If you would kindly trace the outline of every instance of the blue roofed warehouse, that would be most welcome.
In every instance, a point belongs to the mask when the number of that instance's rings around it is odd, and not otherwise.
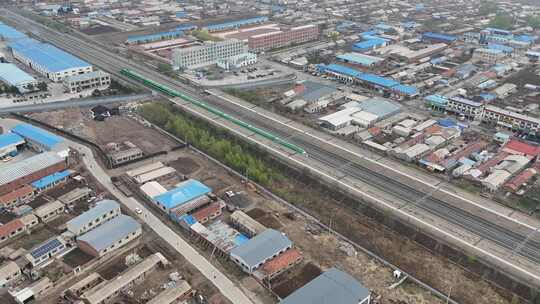
[[[173,189],[161,194],[154,197],[153,198],[154,203],[160,208],[169,213],[172,209],[176,209],[183,206],[188,204],[201,198],[207,198],[207,194],[211,193],[211,189],[202,183],[196,180],[190,179],[179,184]],[[186,212],[190,210],[184,211]]]
[[[8,46],[12,51],[14,58],[22,62],[49,79],[56,82],[60,81],[67,77],[79,74],[90,72],[93,70],[92,66],[88,63],[52,45],[40,42],[33,39],[28,38],[26,39],[19,39],[15,41],[11,41]]]
[[[27,144],[32,148],[39,152],[52,150],[56,146],[64,141],[63,139],[51,133],[44,130],[25,123],[21,123],[12,128],[10,132],[17,134],[26,140]]]

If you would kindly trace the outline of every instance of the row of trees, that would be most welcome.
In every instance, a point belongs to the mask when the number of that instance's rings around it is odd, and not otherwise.
[[[239,172],[247,173],[249,178],[264,186],[268,187],[274,182],[282,179],[284,177],[273,169],[267,166],[267,163],[246,145],[226,137],[225,134],[202,122],[196,121],[187,117],[182,113],[175,112],[171,107],[157,103],[143,105],[140,110],[141,115],[146,119],[170,132],[176,136],[185,140],[192,145],[214,157]]]

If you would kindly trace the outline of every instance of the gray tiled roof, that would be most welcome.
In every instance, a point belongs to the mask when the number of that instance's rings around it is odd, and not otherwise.
[[[119,216],[86,233],[76,239],[85,242],[98,252],[108,247],[114,243],[140,228],[140,224],[131,217],[124,215],[119,215]]]
[[[72,219],[66,223],[68,229],[72,232],[76,232],[80,230],[83,226],[92,221],[106,214],[115,209],[119,208],[119,204],[115,201],[111,200],[103,200],[98,202],[94,208],[92,208],[76,217]]]
[[[284,235],[280,232],[273,229],[266,229],[266,230],[239,246],[231,250],[230,254],[238,257],[251,268],[284,249],[292,246],[292,242]]]
[[[320,275],[302,287],[291,294],[280,302],[280,304],[357,304],[361,301],[367,298],[370,294],[369,290],[354,278],[348,274],[335,268],[331,268]]]

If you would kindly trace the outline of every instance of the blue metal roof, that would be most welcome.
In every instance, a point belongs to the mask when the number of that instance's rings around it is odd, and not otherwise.
[[[319,66],[318,68],[323,70],[345,75],[352,77],[357,77],[361,75],[362,74],[361,72],[351,68],[342,65],[336,64],[331,64],[326,66],[324,65]]]
[[[422,38],[434,39],[437,40],[449,42],[452,42],[457,40],[457,37],[452,35],[441,34],[441,33],[426,32],[422,34]]]
[[[27,38],[27,36],[26,35],[7,25],[1,22],[0,23],[0,37],[1,37],[9,41],[10,40],[25,38]]]
[[[24,143],[24,139],[20,136],[16,134],[12,133],[8,133],[0,135],[0,149],[5,147],[11,145],[21,144]]]
[[[371,39],[363,41],[356,43],[353,45],[353,49],[360,50],[364,50],[372,48],[383,44],[386,43],[386,40],[379,38],[374,38],[372,39]]]
[[[128,37],[126,41],[129,42],[135,42],[154,41],[159,40],[171,37],[181,37],[183,33],[181,30],[177,29],[175,30],[169,31],[152,34],[145,35],[129,36]]]
[[[196,180],[190,179],[180,184],[175,188],[167,192],[154,197],[155,200],[164,206],[168,209],[170,209],[183,204],[201,196],[205,195],[211,192],[211,189],[202,183]]]
[[[28,139],[48,148],[51,148],[60,143],[64,141],[63,139],[57,136],[42,129],[33,126],[29,124],[21,123],[12,128],[11,132],[18,134],[24,138]]]
[[[230,254],[234,257],[240,258],[244,263],[250,267],[253,267],[287,248],[292,247],[292,242],[285,235],[278,231],[269,228],[256,236],[231,250]]]
[[[386,78],[373,74],[366,73],[364,74],[363,74],[358,77],[359,79],[370,83],[376,85],[388,88],[394,87],[395,86],[400,84],[396,81]]]
[[[188,31],[193,30],[197,28],[197,26],[190,24],[181,24],[183,25],[179,25],[175,27],[176,30],[183,31]]]
[[[55,183],[69,176],[70,175],[70,171],[66,170],[63,171],[54,173],[46,176],[38,180],[31,183],[32,187],[37,190],[45,188],[50,185]]]
[[[141,226],[137,221],[130,217],[125,215],[120,215],[99,226],[77,238],[78,241],[83,241],[99,252],[134,232],[138,230]]]
[[[403,84],[399,84],[397,85],[392,87],[392,90],[396,91],[396,92],[411,96],[417,94],[417,90],[416,87],[412,86],[402,85]]]
[[[239,27],[245,25],[253,24],[258,23],[265,22],[269,19],[268,18],[263,16],[261,17],[250,18],[246,19],[233,21],[216,24],[204,26],[203,29],[210,30],[218,30],[222,29]]]
[[[189,226],[191,226],[198,222],[192,217],[192,216],[188,214],[183,214],[185,215],[181,216],[179,220],[183,221]]]
[[[8,46],[25,57],[39,65],[50,72],[54,73],[70,69],[88,67],[90,64],[50,44],[42,43],[36,40],[27,38],[29,39],[20,39],[9,43]]]
[[[240,233],[239,234],[235,236],[233,241],[237,247],[243,244],[248,241],[249,241],[249,238],[244,235]]]
[[[523,42],[531,42],[535,41],[535,38],[531,36],[527,35],[518,35],[514,37],[515,40]]]
[[[49,253],[50,251],[63,245],[59,240],[55,238],[48,241],[44,243],[35,249],[30,253],[33,258],[37,259]]]
[[[378,34],[378,32],[374,30],[372,30],[368,31],[362,32],[358,35],[363,38],[366,39],[365,37],[373,36]]]
[[[424,100],[425,100],[435,105],[444,107],[448,101],[446,97],[441,95],[433,94],[435,95],[430,95],[425,97]]]
[[[31,82],[34,82],[35,80],[33,77],[17,67],[16,65],[9,63],[0,63],[0,80],[1,80],[13,86],[17,86]]]

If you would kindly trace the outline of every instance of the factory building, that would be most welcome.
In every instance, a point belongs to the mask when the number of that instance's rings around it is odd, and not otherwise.
[[[422,34],[422,41],[426,42],[437,43],[445,43],[449,44],[454,42],[457,40],[457,36],[442,34],[440,33],[426,32]]]
[[[246,19],[216,24],[210,25],[208,25],[201,28],[209,32],[213,32],[229,30],[237,29],[241,27],[255,25],[264,23],[268,21],[268,17],[257,17]]]
[[[7,156],[14,156],[16,155],[18,151],[18,147],[22,146],[25,142],[23,138],[20,136],[14,133],[7,133],[5,134],[1,134],[0,137],[0,158],[3,158]]]
[[[383,58],[372,56],[367,55],[359,53],[351,52],[352,53],[347,53],[336,56],[337,59],[346,63],[349,63],[366,67],[371,67],[385,60]]]
[[[321,299],[331,299],[331,302],[342,304],[368,304],[372,301],[370,291],[354,278],[348,274],[336,268],[331,268],[323,273],[282,300],[281,299],[280,304],[306,304],[321,303]]]
[[[211,189],[197,180],[190,179],[179,184],[174,188],[166,192],[160,194],[153,197],[152,201],[161,209],[167,213],[175,213],[179,216],[205,204],[209,202],[208,193],[210,195]]]
[[[120,205],[116,201],[110,200],[103,200],[96,203],[96,207],[94,207],[74,218],[70,220],[66,223],[67,230],[76,236],[82,235],[87,232],[120,215],[121,214]]]
[[[65,141],[62,138],[55,135],[40,128],[35,127],[29,124],[23,123],[14,126],[10,131],[24,138],[28,146],[33,149],[37,152],[50,151],[57,148],[61,144]]]
[[[68,77],[63,80],[63,85],[67,92],[72,93],[76,93],[84,90],[95,89],[103,90],[108,88],[110,86],[111,80],[110,74],[99,70],[82,74],[73,75]]]
[[[25,93],[32,90],[37,87],[38,81],[30,75],[20,69],[16,65],[9,63],[0,63],[0,81],[10,86],[16,87],[20,93]]]
[[[28,38],[28,36],[21,32],[20,32],[13,28],[7,25],[2,22],[0,22],[0,38],[7,41],[11,41],[19,39],[23,39]]]
[[[120,215],[110,220],[78,237],[77,238],[77,243],[80,249],[84,252],[95,257],[101,257],[121,247],[122,247],[142,234],[142,230],[141,226],[137,221],[130,217],[125,215]]]
[[[188,69],[216,64],[221,60],[242,54],[247,53],[248,50],[246,45],[242,41],[235,39],[231,39],[216,42],[208,41],[203,45],[180,49],[174,49],[172,56],[174,65],[180,68]]]
[[[278,31],[250,36],[248,39],[249,50],[255,52],[260,52],[288,46],[295,44],[300,44],[315,40],[319,37],[319,26],[311,24],[292,28],[284,31]]]
[[[278,231],[273,229],[268,229],[253,238],[234,248],[230,252],[231,259],[242,268],[242,270],[248,273],[252,273],[265,263],[273,258],[274,258],[292,247],[292,243],[285,235]]]
[[[62,171],[67,169],[67,164],[65,158],[60,156],[54,152],[45,152],[28,158],[23,161],[11,164],[5,168],[0,173],[0,194],[5,194],[13,191],[51,174]]]
[[[20,39],[15,41],[11,41],[8,46],[12,51],[14,58],[29,66],[37,72],[55,82],[58,82],[70,76],[91,72],[93,69],[90,64],[52,45],[40,42],[33,39]]]
[[[165,40],[169,40],[179,38],[183,35],[183,31],[178,29],[146,35],[129,36],[126,41],[125,43],[129,45],[149,43],[159,41]]]

